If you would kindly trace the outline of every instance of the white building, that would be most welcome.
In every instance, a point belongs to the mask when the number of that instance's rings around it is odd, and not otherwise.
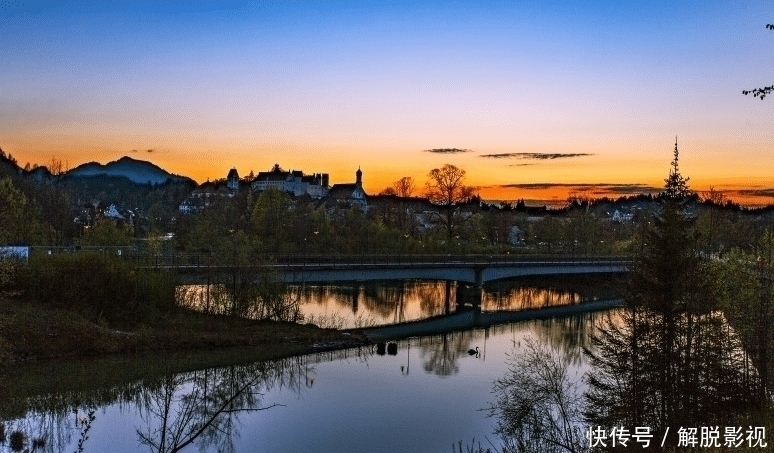
[[[285,171],[280,168],[278,164],[276,164],[269,172],[259,172],[251,187],[254,192],[260,192],[272,188],[289,193],[296,196],[308,195],[315,199],[321,198],[327,194],[329,189],[329,175],[326,173],[318,173],[310,175],[304,175],[302,171],[298,170]]]

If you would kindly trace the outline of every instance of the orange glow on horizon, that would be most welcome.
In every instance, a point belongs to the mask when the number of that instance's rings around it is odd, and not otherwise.
[[[650,158],[598,155],[562,160],[530,161],[481,158],[481,153],[445,154],[440,155],[414,150],[395,150],[385,147],[364,151],[343,146],[281,145],[248,151],[217,152],[202,148],[156,148],[134,149],[122,144],[111,147],[100,147],[92,142],[77,148],[61,145],[64,140],[56,140],[46,147],[35,141],[13,143],[2,148],[13,155],[22,167],[27,162],[47,165],[53,159],[60,159],[70,168],[92,161],[106,163],[125,156],[152,162],[168,172],[190,177],[198,183],[222,178],[235,166],[241,176],[268,170],[276,163],[286,170],[301,170],[305,173],[329,173],[331,184],[355,182],[355,170],[359,167],[363,170],[364,189],[369,194],[376,195],[402,177],[409,176],[415,180],[415,196],[423,195],[429,171],[448,162],[466,170],[465,184],[476,188],[483,199],[500,201],[533,200],[527,204],[561,206],[573,195],[594,198],[608,197],[612,199],[644,192],[657,193],[663,185],[671,157],[666,145],[658,155]],[[723,174],[724,167],[709,153],[697,156],[681,152],[681,170],[684,175],[699,175],[690,179],[690,187],[701,194],[713,187],[735,202],[750,206],[774,205],[774,198],[767,196],[772,190],[772,180],[763,176],[731,177]],[[743,170],[753,175],[760,171],[760,166],[748,164],[753,168]]]

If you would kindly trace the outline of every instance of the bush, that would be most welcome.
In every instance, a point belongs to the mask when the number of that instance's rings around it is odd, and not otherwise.
[[[30,261],[21,279],[21,286],[30,297],[38,301],[62,308],[84,311],[86,315],[97,320],[104,320],[112,324],[131,326],[149,319],[160,312],[167,312],[175,306],[175,280],[173,275],[162,271],[137,269],[132,263],[128,263],[117,257],[84,252],[76,254],[63,254],[39,257]]]
[[[23,260],[17,259],[0,258],[0,290],[17,290],[17,284],[20,272],[27,265]]]
[[[20,451],[24,448],[26,441],[26,434],[21,431],[13,431],[9,437],[9,445],[12,451]]]

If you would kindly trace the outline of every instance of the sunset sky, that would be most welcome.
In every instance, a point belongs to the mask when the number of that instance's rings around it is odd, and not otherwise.
[[[224,177],[232,166],[242,174],[268,170],[275,162],[287,169],[330,173],[332,183],[354,181],[354,172],[361,167],[366,191],[375,194],[402,176],[412,176],[421,188],[429,171],[448,162],[467,170],[467,184],[477,186],[485,199],[565,199],[570,192],[593,196],[629,194],[664,185],[677,135],[682,172],[700,192],[711,185],[748,204],[774,203],[774,95],[762,101],[742,94],[742,90],[774,84],[774,33],[764,26],[774,22],[774,1],[628,1],[408,2],[330,2],[66,1],[56,2],[0,1],[0,146],[24,164],[62,159],[71,167],[90,161],[108,162],[125,155],[154,162],[166,170],[202,181]]]

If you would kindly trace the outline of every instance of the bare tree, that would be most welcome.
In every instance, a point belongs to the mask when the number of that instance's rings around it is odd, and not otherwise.
[[[49,165],[49,172],[54,176],[58,176],[69,171],[69,163],[65,160],[63,163],[62,159],[53,156]]]
[[[402,177],[401,179],[393,183],[392,188],[395,194],[401,197],[410,197],[413,193],[415,189],[415,184],[412,177]]]
[[[446,164],[441,168],[433,169],[428,175],[429,179],[426,185],[426,190],[425,194],[429,201],[442,207],[443,213],[440,220],[445,226],[447,233],[447,238],[450,242],[455,228],[458,227],[460,216],[454,215],[459,205],[469,201],[475,194],[473,188],[464,185],[465,170],[459,168],[453,165]]]
[[[769,86],[765,86],[760,88],[755,88],[751,90],[744,90],[741,92],[745,95],[751,94],[755,97],[759,97],[762,101],[770,92],[774,91],[774,84]],[[774,24],[766,24],[766,28],[770,30],[774,30]]]
[[[504,451],[523,452],[571,452],[578,453],[588,451],[588,443],[585,439],[583,427],[584,422],[582,393],[578,384],[579,376],[571,376],[569,361],[559,351],[540,344],[533,338],[527,338],[524,350],[516,352],[511,358],[507,375],[497,380],[493,389],[498,399],[490,408],[490,415],[498,418],[496,432],[501,436],[505,446]]]

